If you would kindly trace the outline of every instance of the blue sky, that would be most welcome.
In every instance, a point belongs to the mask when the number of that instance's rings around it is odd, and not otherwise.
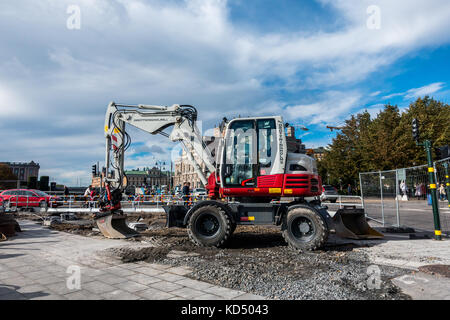
[[[304,125],[311,130],[297,133],[309,147],[326,146],[335,134],[326,129],[326,125],[339,125],[352,114],[366,109],[375,115],[385,103],[396,104],[403,109],[420,96],[429,95],[449,103],[450,3],[446,0],[369,0],[283,0],[146,0],[18,0],[0,3],[0,133],[4,138],[0,161],[39,161],[42,173],[72,186],[80,180],[88,184],[91,165],[104,159],[103,118],[109,101],[133,104],[191,104],[197,106],[204,131],[219,123],[223,117],[273,115],[282,114],[286,122]],[[157,160],[168,160],[181,150],[161,136],[151,136],[131,128],[133,144],[125,161],[128,168],[150,166]],[[78,5],[81,15],[80,29],[67,29],[67,8],[71,5]],[[367,27],[374,11],[368,10],[374,4],[379,10],[379,29]]]

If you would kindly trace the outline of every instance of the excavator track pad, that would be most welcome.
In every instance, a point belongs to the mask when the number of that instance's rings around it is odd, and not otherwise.
[[[115,239],[124,239],[133,237],[140,236],[139,232],[132,229],[127,225],[126,220],[127,216],[123,214],[109,213],[101,213],[93,217],[100,231],[106,238]]]

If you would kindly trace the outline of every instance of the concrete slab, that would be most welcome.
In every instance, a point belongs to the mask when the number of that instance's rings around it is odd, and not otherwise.
[[[420,272],[413,272],[410,274],[406,275],[393,279],[393,283],[402,289],[403,292],[409,295],[414,299],[421,300],[450,300],[450,279],[444,277],[432,275]]]

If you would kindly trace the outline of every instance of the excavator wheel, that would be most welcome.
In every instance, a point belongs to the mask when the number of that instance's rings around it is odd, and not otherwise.
[[[291,248],[302,251],[315,250],[323,246],[326,242],[328,238],[328,229],[324,221],[317,212],[310,208],[306,207],[297,207],[290,210],[285,218],[282,229],[282,234],[285,240]]]
[[[233,229],[231,220],[222,208],[214,205],[208,205],[206,206],[200,207],[193,212],[189,219],[187,231],[190,238],[196,245],[208,247],[223,247],[230,237]]]

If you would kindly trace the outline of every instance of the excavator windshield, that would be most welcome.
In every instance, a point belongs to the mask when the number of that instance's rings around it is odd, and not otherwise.
[[[257,176],[270,174],[274,165],[277,152],[276,133],[276,123],[274,119],[251,119],[235,120],[229,125],[225,139],[224,180],[224,184],[228,186],[250,186],[255,185]]]

